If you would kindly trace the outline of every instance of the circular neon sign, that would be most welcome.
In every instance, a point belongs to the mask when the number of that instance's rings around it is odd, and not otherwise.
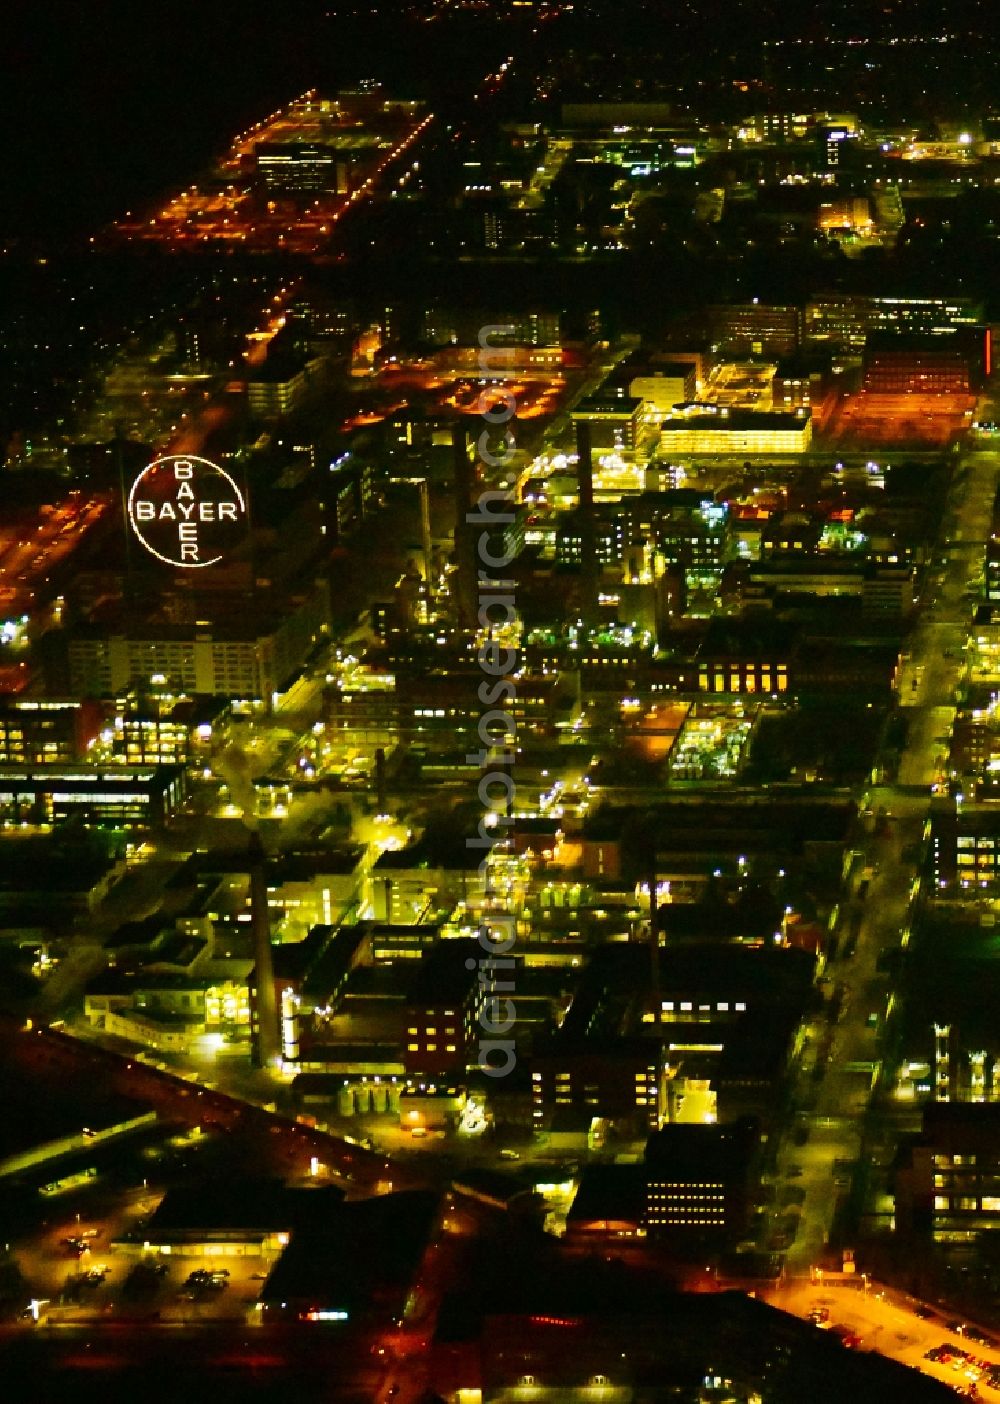
[[[244,536],[247,516],[245,496],[229,472],[206,459],[192,455],[168,455],[148,464],[133,482],[127,504],[128,520],[138,541],[151,554],[169,566],[182,569],[201,568],[217,564]]]

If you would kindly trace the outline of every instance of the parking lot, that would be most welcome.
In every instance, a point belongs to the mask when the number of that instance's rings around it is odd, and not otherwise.
[[[970,1324],[884,1288],[859,1273],[856,1281],[849,1282],[790,1279],[767,1295],[774,1305],[839,1334],[848,1348],[876,1351],[940,1380],[967,1397],[1000,1400],[1000,1344]]]
[[[153,1320],[177,1323],[207,1321],[246,1320],[253,1309],[277,1255],[234,1256],[221,1247],[209,1252],[160,1254],[126,1251],[108,1242],[99,1232],[82,1257],[65,1241],[68,1235],[50,1235],[47,1254],[32,1256],[31,1297],[23,1317],[33,1317],[41,1324],[66,1324],[98,1319]]]

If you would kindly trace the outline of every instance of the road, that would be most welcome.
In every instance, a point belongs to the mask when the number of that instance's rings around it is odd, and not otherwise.
[[[848,880],[843,903],[860,903],[861,917],[854,956],[840,958],[830,970],[842,993],[841,1009],[818,1034],[829,1048],[825,1068],[802,1072],[795,1095],[802,1110],[797,1125],[809,1134],[804,1146],[787,1142],[778,1161],[778,1185],[798,1185],[804,1192],[797,1235],[785,1261],[788,1275],[803,1275],[823,1258],[840,1197],[849,1191],[850,1170],[865,1146],[866,1117],[880,1071],[879,1046],[885,1018],[893,1016],[890,978],[877,969],[880,955],[904,941],[911,903],[918,890],[919,865],[914,856],[930,812],[931,786],[940,774],[942,742],[954,725],[965,643],[975,604],[969,592],[982,567],[1000,461],[997,452],[978,451],[965,456],[956,470],[942,516],[942,530],[928,587],[908,645],[909,656],[900,679],[900,705],[909,727],[894,783],[873,788],[861,819],[866,831],[861,838],[863,871],[870,871],[867,891],[857,869]]]
[[[148,1322],[54,1327],[28,1325],[0,1328],[0,1361],[7,1399],[46,1404],[49,1400],[135,1398],[150,1402],[210,1398],[216,1401],[324,1400],[331,1404],[368,1404],[375,1397],[383,1367],[367,1330],[299,1324],[251,1327],[229,1324],[151,1329]]]

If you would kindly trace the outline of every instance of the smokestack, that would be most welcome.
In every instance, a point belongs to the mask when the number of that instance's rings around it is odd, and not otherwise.
[[[432,580],[432,544],[429,502],[429,489],[427,479],[422,477],[419,482],[422,548],[424,557],[425,591],[429,605],[433,595]]]
[[[384,748],[379,747],[375,752],[375,780],[377,813],[383,815],[388,813],[388,808],[386,794],[386,757]]]
[[[456,587],[456,600],[459,623],[468,628],[474,627],[476,618],[477,574],[474,540],[474,528],[466,519],[473,506],[475,476],[468,451],[466,430],[462,424],[455,424],[452,433],[455,514],[454,541],[457,566]]]
[[[597,556],[596,530],[594,516],[594,504],[591,425],[587,420],[578,419],[575,424],[578,461],[578,479],[579,515],[581,537],[581,610],[584,623],[590,628],[596,623],[600,568]]]
[[[279,1055],[280,1046],[269,915],[265,855],[259,833],[251,831],[248,849],[250,888],[251,925],[255,966],[257,1026],[255,1042],[252,1055],[255,1066],[264,1067],[273,1066]]]

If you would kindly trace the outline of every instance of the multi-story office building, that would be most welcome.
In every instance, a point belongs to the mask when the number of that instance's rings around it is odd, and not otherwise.
[[[329,591],[325,582],[316,582],[309,590],[291,597],[278,617],[272,611],[256,616],[249,609],[245,618],[185,625],[144,625],[139,619],[110,625],[82,625],[73,630],[69,642],[70,681],[73,692],[82,696],[115,696],[134,686],[147,687],[152,676],[161,675],[171,686],[190,695],[213,696],[257,701],[270,706],[274,697],[302,665],[311,648],[326,634],[330,619]]]
[[[489,347],[523,348],[528,347],[556,347],[562,344],[561,313],[557,310],[534,309],[522,312],[494,311],[482,308],[471,310],[464,308],[435,306],[425,310],[422,320],[422,335],[424,340],[435,346],[467,346],[479,348],[479,340],[484,328],[488,328]]]
[[[914,339],[890,333],[873,333],[868,335],[864,359],[864,388],[870,392],[893,394],[919,393],[926,394],[969,394],[972,387],[973,373],[967,353],[952,333],[932,338]]]
[[[743,454],[802,453],[808,450],[812,437],[812,421],[810,411],[804,408],[793,413],[738,411],[709,412],[693,408],[685,417],[663,421],[660,434],[660,455],[674,460],[678,455],[739,453]]]
[[[654,548],[664,566],[679,566],[693,576],[721,572],[729,540],[727,508],[712,501],[695,490],[679,489],[660,493],[647,491],[630,500],[623,501],[615,514],[615,528],[619,541],[617,556],[623,559],[627,547],[635,543],[647,544]]]
[[[709,310],[713,344],[726,356],[790,356],[799,351],[805,331],[803,309],[794,306],[765,304],[755,299],[750,303],[712,306]]]
[[[112,743],[115,756],[128,765],[187,764],[199,739],[203,745],[211,739],[212,724],[222,711],[224,704],[218,701],[196,704],[193,698],[172,691],[154,678],[147,689],[129,689],[115,700]]]
[[[922,1132],[897,1174],[895,1187],[897,1223],[930,1234],[937,1243],[972,1244],[982,1232],[1000,1230],[1000,1106],[995,1103],[939,1101],[924,1108]]]
[[[583,563],[584,544],[586,532],[583,514],[578,510],[560,514],[557,521],[555,544],[556,562],[561,565],[579,565]],[[602,565],[613,565],[621,558],[622,537],[615,525],[604,512],[599,516],[595,516],[593,523],[593,542],[597,560]]]
[[[94,826],[114,828],[151,828],[163,823],[181,805],[186,791],[183,767],[163,765],[143,768],[105,764],[98,768],[54,766],[36,766],[28,768],[3,767],[0,771],[0,817],[13,823],[54,824],[75,818]]]
[[[482,1006],[483,992],[478,965],[484,951],[476,941],[448,940],[424,953],[406,1000],[406,1020],[405,1065],[407,1073],[417,1076],[453,1076],[464,1071],[474,1056],[478,1014]]]
[[[581,1046],[557,1046],[531,1059],[532,1111],[535,1128],[541,1129],[566,1112],[574,1112],[585,1117],[627,1121],[639,1127],[658,1128],[661,1118],[661,1089],[663,1074],[659,1043],[644,1038],[616,1039],[603,1046],[597,1041]]]
[[[647,1143],[645,1157],[646,1179],[646,1230],[653,1237],[692,1238],[719,1241],[738,1237],[744,1230],[749,1215],[751,1174],[759,1143],[758,1127],[752,1119],[743,1118],[729,1125],[668,1125],[652,1133]]]
[[[824,365],[817,365],[805,358],[783,358],[778,364],[772,383],[772,403],[775,408],[786,413],[801,408],[817,408],[821,407],[830,389],[831,380],[829,361]]]
[[[940,888],[972,892],[981,896],[993,896],[1000,893],[1000,811],[967,803],[961,803],[934,813],[932,817],[932,839],[935,877]]]
[[[252,413],[262,418],[280,417],[289,413],[301,402],[308,384],[308,374],[306,364],[296,361],[285,360],[274,363],[266,363],[255,371],[247,382],[248,401]]]
[[[754,140],[770,145],[783,145],[793,140],[802,139],[807,133],[811,119],[808,114],[796,114],[786,111],[768,111],[757,115],[740,130],[752,136]]]
[[[631,450],[636,447],[642,414],[643,400],[631,395],[618,395],[602,392],[583,399],[570,413],[574,423],[589,422],[591,429],[591,442],[595,450],[604,449]]]
[[[186,765],[190,752],[191,725],[185,717],[173,715],[149,714],[130,708],[115,717],[115,751],[124,763],[138,765],[166,763]]]
[[[763,694],[777,695],[789,691],[789,671],[790,649],[787,644],[766,637],[728,640],[709,637],[697,654],[698,686],[700,692],[744,695]]]
[[[1000,542],[995,536],[988,542],[985,565],[985,591],[987,601],[993,605],[1000,605]]]
[[[914,572],[910,565],[880,566],[872,564],[864,573],[861,595],[863,615],[867,617],[902,618],[912,610],[916,596]]]
[[[805,312],[805,334],[807,341],[829,344],[843,350],[859,351],[864,348],[869,333],[881,331],[902,334],[929,336],[965,327],[974,327],[982,322],[983,306],[965,298],[841,295],[821,296],[806,305]]]
[[[557,346],[562,344],[561,314],[557,311],[541,310],[533,310],[521,313],[507,313],[496,316],[495,325],[504,329],[490,334],[491,345],[532,346]],[[478,340],[479,328],[474,337]]]
[[[660,366],[647,366],[629,380],[628,392],[631,397],[639,399],[656,413],[664,417],[668,416],[676,405],[689,403],[694,400],[698,381],[697,366],[692,362],[679,362]]]
[[[5,698],[0,701],[0,764],[13,766],[59,764],[79,760],[101,730],[104,719],[104,709],[92,702],[61,699]]]
[[[346,541],[356,535],[375,507],[377,498],[374,470],[371,464],[357,461],[349,452],[330,462],[328,476],[322,490],[323,531],[331,543]]]
[[[464,667],[416,673],[402,672],[385,689],[355,690],[345,686],[328,689],[325,698],[326,725],[338,744],[348,745],[385,744],[394,741],[418,741],[476,748],[476,733],[482,713],[479,691],[482,675]],[[570,704],[555,677],[522,678],[516,697],[509,699],[508,711],[521,735],[552,736],[560,719],[568,722]]]
[[[924,335],[946,332],[962,327],[976,327],[983,321],[983,305],[962,297],[897,297],[885,295],[872,297],[868,302],[868,326],[871,331],[888,331]]]
[[[1000,607],[988,604],[978,607],[973,620],[971,638],[970,676],[974,682],[994,682],[1000,679]]]

